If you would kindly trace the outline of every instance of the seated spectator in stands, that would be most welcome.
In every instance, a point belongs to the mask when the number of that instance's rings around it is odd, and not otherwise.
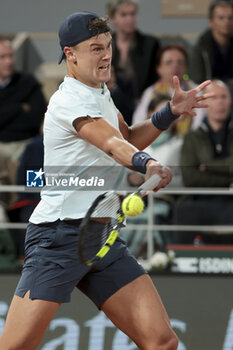
[[[1,273],[4,270],[14,269],[18,267],[15,250],[15,246],[10,233],[8,229],[2,228],[0,230],[0,269]],[[8,218],[5,212],[5,209],[0,200],[0,223],[3,223],[8,222]]]
[[[179,124],[185,118],[180,118],[173,122],[169,128],[161,133],[157,139],[149,146],[144,150],[149,153],[156,159],[164,165],[173,168],[173,177],[172,181],[170,185],[182,185],[182,181],[179,167],[180,163],[180,152],[183,141],[183,135],[180,135],[179,130]],[[150,101],[147,112],[148,118],[151,118],[152,114],[161,109],[172,98],[167,94],[157,93],[155,97]],[[128,176],[128,180],[131,185],[138,186],[145,181],[143,175],[135,172],[129,172]]]
[[[147,113],[147,117],[148,119],[152,117],[153,113],[154,113],[159,110],[166,105],[167,102],[171,100],[171,97],[167,94],[158,93],[150,102],[148,108]],[[171,127],[161,133],[157,139],[153,141],[153,142],[147,149],[150,147],[151,151],[155,150],[168,141],[171,137],[172,131],[174,130],[173,125],[175,123],[172,123]]]
[[[8,177],[8,173],[5,167],[5,163],[0,157],[0,185],[7,185],[9,182]],[[4,192],[6,193],[1,192],[0,195],[0,202],[1,202],[5,205],[7,205],[10,201],[10,193],[8,192]]]
[[[44,154],[43,139],[43,135],[38,135],[31,140],[26,147],[19,161],[19,165],[17,173],[17,179],[16,181],[17,185],[26,185],[26,178],[27,170],[36,170],[43,169],[43,160]],[[18,222],[27,223],[31,214],[38,203],[40,199],[40,192],[37,191],[33,192],[29,192],[25,191],[25,192],[18,193],[18,200],[14,203],[8,207],[8,215],[11,221]],[[15,244],[17,257],[21,261],[23,261],[24,255],[24,249],[25,229],[18,229],[16,230],[11,230],[12,236]]]
[[[228,80],[233,78],[233,5],[232,1],[222,0],[212,2],[209,8],[209,28],[203,33],[199,37],[196,44],[193,49],[190,66],[190,76],[198,84],[207,79],[220,79],[226,82]]]
[[[7,165],[12,165],[10,172],[11,182],[15,183],[15,177],[18,160],[30,139],[39,133],[40,128],[46,108],[46,102],[41,90],[40,85],[32,75],[15,71],[15,65],[13,48],[10,42],[4,39],[0,39],[0,157]]]
[[[173,122],[170,128],[162,133],[150,146],[145,149],[145,151],[150,153],[155,159],[162,162],[164,166],[169,166],[173,172],[173,178],[170,185],[178,186],[182,184],[181,173],[180,175],[179,166],[180,151],[182,144],[183,137],[177,136],[176,129],[177,123],[179,123],[179,118],[177,121]],[[156,198],[153,210],[154,220],[154,224],[171,224],[173,209],[174,197],[167,195]],[[142,250],[147,244],[147,239],[144,230],[138,229],[132,231],[128,229],[124,232],[129,248],[136,256],[140,256]],[[153,239],[156,246],[163,250],[169,244],[173,243],[173,232],[154,230],[153,233]],[[169,95],[158,93],[151,101],[148,108],[148,118],[152,117],[152,114],[161,109],[171,98]],[[145,180],[144,176],[138,172],[128,171],[127,179],[130,185],[137,187],[141,185]],[[148,224],[148,212],[146,207],[144,214],[132,219],[133,224]],[[129,217],[126,222],[132,222]]]
[[[155,141],[149,146],[144,150],[147,152],[152,152],[152,156],[156,159],[157,159],[157,150],[171,138],[171,131],[173,127],[174,122],[171,127],[167,130],[163,131]],[[163,107],[164,107],[167,102],[171,99],[169,95],[163,94],[158,93],[151,101],[148,107],[147,116],[148,120],[152,115],[154,113]],[[143,175],[137,172],[133,171],[128,171],[127,177],[128,179],[129,185],[138,187],[139,186],[145,181],[145,179]],[[164,159],[162,159],[164,165],[166,165],[166,163],[164,163]]]
[[[182,186],[182,180],[179,166],[180,162],[180,154],[181,148],[183,141],[183,136],[180,132],[180,128],[179,127],[180,123],[183,123],[186,117],[181,117],[172,123],[172,125],[157,138],[145,151],[148,152],[159,161],[161,161],[164,166],[168,166],[172,168],[173,172],[173,178],[170,186]],[[163,94],[157,94],[157,96],[153,99],[151,101],[148,108],[148,116],[150,119],[151,115],[160,109],[171,99],[169,95]]]
[[[130,81],[126,79],[123,79],[119,77],[117,78],[115,74],[114,68],[112,65],[111,70],[111,77],[107,84],[111,94],[111,96],[116,106],[121,112],[125,120],[129,126],[132,124],[132,117],[134,110],[135,106],[134,95],[133,89]]]
[[[233,181],[233,129],[232,120],[230,115],[231,107],[231,98],[228,87],[221,81],[217,80],[213,80],[211,85],[206,88],[206,91],[215,93],[215,97],[213,97],[207,101],[209,106],[206,110],[206,118],[198,129],[190,132],[184,137],[184,143],[182,148],[181,161],[184,183],[186,186],[199,187],[229,187]]]
[[[146,89],[143,93],[139,103],[133,115],[133,124],[140,122],[148,118],[148,107],[152,99],[156,97],[158,93],[159,94],[168,94],[171,98],[174,92],[173,81],[173,76],[176,75],[179,77],[181,84],[182,89],[189,90],[196,86],[195,85],[194,82],[190,80],[186,74],[187,73],[188,55],[185,49],[181,45],[177,44],[171,44],[173,45],[168,45],[161,48],[158,53],[156,66],[156,70],[159,76],[158,81],[153,84]],[[192,121],[192,117],[187,117],[181,122],[180,120],[178,131],[179,133],[183,134],[189,130],[191,126]],[[200,114],[198,111],[198,116],[194,118],[200,119]]]
[[[231,98],[229,90],[227,86],[223,81],[217,80],[213,80],[211,84],[206,88],[206,92],[214,92],[216,97],[206,100],[209,106],[206,110],[206,117],[201,125],[197,130],[191,131],[185,136],[181,154],[181,161],[183,180],[185,186],[198,187],[228,187],[233,184],[233,121],[230,115],[231,107]],[[232,196],[214,195],[198,195],[198,191],[196,195],[186,197],[177,204],[176,224],[197,225],[233,225],[233,201]],[[228,236],[220,235],[218,241],[215,235],[206,235],[205,240],[210,242],[210,238],[214,241],[226,243],[233,243],[233,236]],[[191,232],[179,233],[179,243],[192,243],[195,234]]]
[[[113,41],[112,45],[113,51],[113,56],[112,63],[114,67],[116,76],[117,77],[130,79],[134,90],[135,99],[139,99],[144,89],[156,80],[156,74],[154,67],[155,58],[159,47],[159,40],[154,36],[145,34],[140,32],[137,28],[137,21],[138,1],[134,0],[109,0],[106,5],[107,13],[111,21],[115,28],[115,33],[113,33]]]

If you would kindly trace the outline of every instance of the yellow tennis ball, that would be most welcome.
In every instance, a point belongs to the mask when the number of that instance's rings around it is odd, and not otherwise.
[[[138,215],[141,214],[144,208],[144,203],[142,199],[137,195],[129,195],[123,200],[122,205],[122,209],[123,213],[127,216],[131,216],[133,217]]]

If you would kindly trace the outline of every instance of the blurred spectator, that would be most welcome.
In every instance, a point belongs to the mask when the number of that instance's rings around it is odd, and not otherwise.
[[[160,147],[162,145],[168,141],[171,137],[171,127],[167,130],[163,131],[156,140],[154,140],[152,144],[145,149],[146,152],[152,152],[150,153],[155,159],[159,159],[157,157],[157,152],[156,152]],[[147,116],[148,119],[151,118],[152,114],[159,110],[160,109],[171,99],[169,95],[163,94],[158,93],[151,101],[148,107]],[[128,176],[128,181],[131,186],[135,186],[137,187],[141,185],[145,180],[144,176],[143,175],[139,173],[134,171],[130,171],[127,176]],[[160,158],[159,162],[164,165],[163,159],[161,160]]]
[[[171,166],[173,171],[173,178],[171,184],[181,185],[181,175],[178,170],[180,151],[182,143],[182,138],[176,136],[176,126],[178,121],[175,121],[169,129],[165,131],[148,147],[145,150],[161,163],[165,166]],[[154,223],[157,224],[171,224],[172,222],[173,205],[174,199],[172,196],[164,195],[166,196],[156,197],[153,209]],[[147,249],[147,238],[144,231],[139,228],[135,230],[126,229],[124,233],[125,239],[126,239],[130,249],[137,257],[145,257]],[[165,231],[161,231],[153,230],[154,250],[164,250],[167,245],[173,243],[173,232]],[[150,118],[153,114],[164,106],[171,98],[169,95],[158,93],[151,101],[148,108],[148,117]],[[143,175],[136,172],[128,172],[128,181],[131,186],[139,187],[145,180]],[[131,219],[127,217],[127,223],[138,224],[148,224],[148,212],[146,208],[141,216]]]
[[[163,131],[155,141],[149,146],[145,150],[161,163],[165,166],[173,167],[173,178],[171,184],[182,185],[182,181],[179,167],[180,161],[180,152],[183,141],[183,136],[178,133],[178,126],[180,122],[178,118],[177,120],[173,122],[169,129]],[[161,109],[172,98],[167,94],[158,93],[151,101],[148,107],[148,113],[147,111],[148,118],[151,118],[152,114]],[[143,175],[135,172],[130,172],[128,176],[129,183],[134,186],[139,186],[144,180]]]
[[[132,117],[134,110],[135,106],[134,99],[134,94],[131,83],[129,80],[120,78],[119,76],[117,79],[114,71],[114,67],[112,65],[111,70],[111,78],[107,83],[108,89],[110,90],[111,96],[114,102],[114,103],[119,110],[123,116],[128,125],[130,126],[132,122]]]
[[[181,162],[184,185],[194,187],[229,187],[233,182],[233,122],[230,116],[231,104],[231,98],[229,90],[224,82],[217,80],[213,80],[211,84],[206,88],[206,92],[214,92],[215,96],[207,101],[209,106],[206,110],[206,118],[198,129],[190,132],[185,137],[181,155]],[[233,224],[233,203],[232,196],[216,195],[197,195],[193,196],[187,196],[178,202],[176,216],[176,224],[199,225],[225,225]],[[219,235],[218,240],[216,235],[206,235],[203,241],[209,241],[228,243],[233,243],[233,236],[229,236]],[[190,232],[179,233],[179,243],[192,243],[194,238],[195,234]]]
[[[9,270],[10,269],[14,269],[18,266],[16,258],[15,249],[14,243],[11,237],[9,230],[5,229],[0,229],[0,269],[1,271],[5,269]],[[3,206],[0,200],[0,223],[9,221],[8,220],[7,215],[6,216],[4,205]]]
[[[0,39],[0,125],[0,158],[5,162],[11,178],[11,182],[15,183],[15,177],[18,160],[30,139],[39,133],[40,128],[46,108],[46,103],[39,84],[32,75],[15,71],[15,65],[13,48],[10,42],[4,39]]]
[[[164,166],[168,166],[172,168],[173,172],[173,177],[172,181],[170,185],[174,185],[178,186],[182,185],[182,180],[179,166],[180,162],[180,154],[181,148],[183,141],[183,135],[179,131],[179,125],[184,121],[186,117],[182,118],[181,116],[182,120],[181,121],[178,119],[172,123],[169,129],[165,131],[148,147],[144,150],[147,152],[160,162]],[[163,94],[157,94],[157,96],[153,99],[151,101],[148,108],[148,116],[150,119],[151,115],[160,109],[171,99],[169,95]]]
[[[7,185],[9,182],[8,177],[8,173],[6,169],[5,168],[5,163],[0,157],[0,185]],[[8,192],[1,192],[0,195],[0,202],[2,202],[2,204],[7,205],[8,202],[9,204],[10,198],[10,193]]]
[[[171,44],[173,45],[168,45],[161,48],[158,53],[156,66],[156,70],[159,76],[159,80],[149,87],[144,91],[139,103],[133,115],[133,124],[140,122],[148,118],[148,107],[151,100],[157,96],[157,94],[168,94],[171,98],[174,92],[173,81],[173,76],[176,75],[179,77],[181,84],[182,89],[189,90],[195,87],[195,83],[188,78],[187,74],[188,55],[185,49],[181,45],[177,44]],[[191,126],[192,121],[192,117],[188,117],[179,119],[179,124],[177,124],[177,133],[183,134],[189,130]],[[200,118],[200,113],[203,113],[198,111],[197,120],[201,119]]]
[[[38,135],[31,140],[26,147],[19,161],[19,165],[17,173],[17,179],[16,181],[17,185],[26,185],[26,178],[27,170],[38,170],[43,168],[44,147],[43,146],[43,135]],[[8,207],[8,213],[10,220],[14,222],[18,222],[27,223],[31,214],[38,203],[40,199],[40,192],[37,191],[33,192],[26,192],[18,193],[18,201]],[[16,253],[19,260],[22,261],[24,256],[24,249],[25,229],[18,229],[16,230],[11,230],[12,235],[15,245],[16,249]]]
[[[166,94],[158,93],[150,102],[148,106],[147,115],[148,119],[152,117],[153,113],[154,113],[164,107],[167,102],[171,100],[170,94]],[[153,143],[146,149],[150,149],[152,151],[156,150],[158,148],[163,144],[167,142],[171,137],[172,133],[175,132],[174,123],[173,123],[170,128],[162,132],[157,139],[153,141]],[[159,161],[162,163],[163,165],[163,161]]]
[[[181,161],[184,183],[186,186],[199,187],[229,187],[233,180],[233,127],[230,115],[231,105],[231,98],[228,87],[221,81],[217,80],[213,80],[210,86],[206,87],[206,91],[215,93],[215,97],[207,100],[209,106],[206,110],[206,118],[198,129],[189,133],[185,137],[182,152]]]
[[[139,99],[141,94],[146,87],[156,80],[156,73],[154,67],[155,58],[159,47],[159,40],[154,36],[144,34],[137,30],[137,20],[138,2],[135,0],[109,0],[106,5],[107,13],[111,21],[115,28],[115,33],[113,33],[113,56],[112,63],[114,67],[117,78],[128,78],[132,82],[135,98]]]
[[[209,11],[209,29],[202,33],[193,49],[190,67],[190,77],[197,83],[201,83],[203,80],[217,78],[226,81],[233,78],[233,4],[231,1],[217,0],[210,4]]]

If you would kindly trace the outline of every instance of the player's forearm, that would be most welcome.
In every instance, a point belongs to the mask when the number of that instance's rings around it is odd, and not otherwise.
[[[109,138],[106,142],[106,145],[104,146],[105,152],[111,156],[118,163],[131,169],[133,169],[132,164],[132,158],[135,153],[139,150],[131,144],[125,140],[117,137],[111,137],[113,138]]]
[[[108,144],[111,150],[113,150],[107,153],[112,156],[118,163],[133,170],[146,174],[147,179],[148,178],[157,172],[161,177],[162,169],[160,164],[148,154],[145,152],[141,152],[136,148],[132,145],[123,139],[116,138],[112,138],[108,140]],[[160,186],[164,186],[165,182],[161,181]]]
[[[130,129],[128,141],[134,145],[141,150],[148,146],[160,135],[162,131],[168,129],[173,121],[177,119],[179,116],[172,113],[172,109],[169,102],[163,108],[156,112],[152,115],[151,119],[147,120],[143,123],[137,124]]]
[[[145,121],[134,125],[129,129],[129,135],[128,142],[129,142],[140,150],[142,150],[149,146],[155,139],[157,139],[160,134],[161,134],[162,130],[157,129],[153,124],[151,120],[152,119],[149,119]]]

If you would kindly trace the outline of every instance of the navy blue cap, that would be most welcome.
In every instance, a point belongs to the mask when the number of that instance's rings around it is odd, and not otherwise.
[[[65,57],[64,50],[63,52],[65,46],[74,46],[79,43],[88,39],[96,35],[108,31],[106,30],[101,31],[91,30],[88,27],[89,21],[96,18],[100,18],[97,14],[89,12],[78,12],[72,14],[68,16],[62,24],[59,30],[59,38],[60,44],[62,51],[58,63],[59,65]]]

